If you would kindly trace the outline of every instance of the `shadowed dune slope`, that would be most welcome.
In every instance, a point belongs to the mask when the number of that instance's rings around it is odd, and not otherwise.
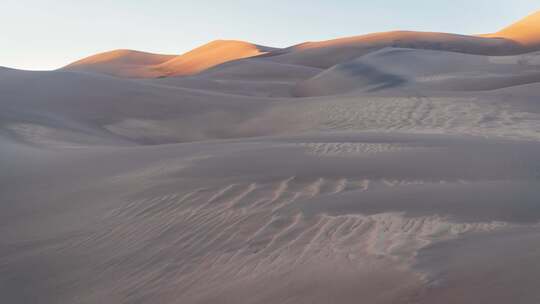
[[[378,33],[319,42],[311,42],[292,47],[288,52],[282,55],[272,57],[271,60],[287,63],[304,65],[321,68],[328,68],[334,65],[348,61],[377,50],[387,47],[437,50],[471,54],[500,55],[526,52],[520,45],[512,41],[504,39],[495,39],[452,34],[428,32],[396,31],[392,32]]]
[[[114,142],[121,144],[127,140],[147,144],[200,140],[215,138],[236,136],[231,133],[242,132],[231,127],[252,116],[255,111],[261,111],[270,100],[256,97],[245,97],[201,90],[189,89],[96,74],[80,73],[64,71],[44,72],[34,72],[15,70],[0,71],[0,126],[16,136],[20,136],[31,141],[56,138],[61,142],[75,142],[81,144],[100,144]],[[86,141],[80,133],[97,135],[96,141]],[[71,132],[69,136],[60,135],[67,131]]]
[[[519,55],[507,56],[488,56],[429,50],[423,50],[392,48],[385,48],[323,71],[310,79],[298,83],[293,90],[293,94],[300,97],[342,94],[358,91],[370,92],[393,88],[413,88],[425,90],[454,91],[481,91],[492,90],[519,85],[540,82],[540,53],[536,52]]]
[[[348,61],[371,52],[387,47],[436,50],[469,54],[490,55],[494,56],[518,54],[539,50],[540,44],[540,12],[537,12],[510,26],[497,33],[477,36],[458,35],[454,34],[431,32],[397,31],[377,33],[317,42],[308,42],[289,48],[287,53],[273,58],[275,61],[299,64],[322,68],[328,68],[334,65]]]
[[[296,83],[310,78],[316,75],[322,71],[321,69],[297,65],[284,64],[253,58],[234,61],[225,63],[209,69],[196,75],[185,77],[168,77],[156,79],[145,79],[144,81],[162,85],[166,85],[221,92],[232,94],[251,96],[282,97],[291,97],[291,92]]]

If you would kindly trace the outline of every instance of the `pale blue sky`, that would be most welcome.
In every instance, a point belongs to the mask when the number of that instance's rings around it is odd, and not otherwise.
[[[167,0],[157,1],[129,0],[2,0],[0,4],[0,66],[28,69],[51,69],[60,67],[77,59],[96,53],[113,49],[124,48],[153,52],[179,54],[215,39],[238,39],[271,46],[282,47],[304,42],[399,29],[450,32],[466,34],[493,32],[539,9],[539,0],[336,0],[332,1],[312,0],[272,0],[266,1],[244,0],[222,0],[218,1],[200,0]]]

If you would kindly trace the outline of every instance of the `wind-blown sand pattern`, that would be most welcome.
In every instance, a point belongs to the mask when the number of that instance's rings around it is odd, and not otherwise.
[[[309,153],[314,153],[314,154],[323,156],[328,155],[343,155],[352,154],[356,155],[378,153],[383,152],[387,152],[398,151],[407,148],[397,145],[388,144],[382,143],[366,143],[344,142],[340,142],[330,143],[325,142],[321,143],[300,143],[299,146],[307,148]]]
[[[183,55],[162,55],[123,50],[94,55],[56,71],[34,72],[0,68],[0,302],[13,303],[462,303],[538,303],[540,217],[540,89],[538,13],[497,34],[470,36],[437,33],[393,32],[302,44],[281,50],[238,41],[216,41]]]
[[[539,115],[535,113],[512,110],[506,105],[491,104],[487,101],[477,99],[453,98],[400,97],[392,98],[371,97],[346,97],[342,99],[323,101],[312,101],[296,104],[294,108],[284,105],[288,110],[279,109],[278,113],[269,115],[280,115],[283,111],[300,116],[299,120],[305,124],[322,131],[350,131],[397,132],[430,133],[463,134],[486,136],[492,136],[538,140],[540,134]]]

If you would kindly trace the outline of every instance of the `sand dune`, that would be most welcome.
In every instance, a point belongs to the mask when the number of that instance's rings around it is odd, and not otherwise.
[[[385,32],[318,42],[308,42],[291,47],[286,54],[275,57],[275,61],[299,64],[323,68],[328,68],[339,63],[343,63],[371,52],[388,47],[447,51],[467,54],[490,55],[507,55],[524,53],[536,50],[540,47],[540,12],[537,12],[501,31],[494,34],[475,36],[458,35],[445,33],[404,31]]]
[[[421,303],[538,303],[538,249],[540,214],[540,51],[536,43],[536,14],[490,38],[437,33],[399,32],[381,33],[275,49],[237,41],[217,41],[182,55],[160,55],[124,50],[90,56],[61,70],[37,72],[0,68],[0,300],[11,303],[246,303],[367,303],[390,304]]]
[[[70,132],[99,135],[95,140],[104,139],[103,143],[118,142],[160,143],[211,139],[235,136],[247,132],[240,127],[236,128],[243,121],[252,118],[254,113],[260,111],[267,106],[263,101],[270,101],[261,97],[244,97],[214,92],[176,87],[93,74],[60,71],[50,72],[32,72],[12,70],[0,74],[0,93],[2,97],[0,118],[3,126],[10,132],[39,132],[47,130],[43,135],[47,134],[60,140],[54,133],[69,130]],[[79,142],[76,136],[70,136],[65,140]],[[80,136],[81,141],[86,136]]]
[[[67,70],[101,73],[113,76],[128,78],[154,78],[167,76],[188,75],[192,75],[222,63],[248,57],[258,56],[272,51],[277,49],[252,44],[240,41],[224,40],[216,40],[193,50],[182,55],[161,55],[128,50],[118,50],[94,55],[80,60],[70,64],[62,69]]]
[[[518,43],[524,47],[530,49],[537,49],[540,45],[540,10],[515,23],[507,27],[496,33],[484,35],[481,35],[485,37],[498,38],[502,38],[514,41]]]
[[[363,64],[363,58],[334,66],[322,72],[310,79],[298,84],[293,91],[295,96],[304,97],[313,96],[336,95],[347,93],[353,90],[360,90],[373,91],[382,90],[387,88],[401,86],[406,82],[406,78],[400,76],[395,74],[387,73],[379,69],[368,64]]]
[[[63,69],[96,72],[125,78],[150,78],[194,75],[221,64],[245,58],[260,57],[276,62],[326,69],[338,64],[344,63],[374,51],[388,47],[447,51],[468,54],[490,55],[494,56],[519,54],[538,50],[540,46],[539,19],[539,13],[535,13],[497,33],[475,36],[430,32],[398,31],[371,34],[317,42],[307,42],[284,49],[272,48],[234,40],[216,40],[182,55],[160,55],[127,50],[118,50],[99,54],[82,59],[67,66]]]
[[[222,64],[190,77],[170,77],[148,80],[153,83],[169,85],[187,88],[194,88],[240,95],[268,97],[291,97],[292,90],[297,82],[312,77],[321,71],[320,69],[296,65],[282,64],[263,60],[247,59]]]
[[[289,52],[272,58],[272,60],[321,68],[328,68],[339,63],[343,63],[380,49],[387,47],[422,49],[448,51],[471,54],[500,55],[527,52],[524,48],[512,41],[504,39],[495,39],[460,35],[440,33],[403,31],[371,34],[362,36],[302,44],[291,48]]]
[[[298,65],[283,64],[259,59],[248,59],[224,64],[200,73],[200,76],[216,79],[249,80],[255,81],[259,80],[268,81],[295,81],[311,77],[322,70],[320,69]]]
[[[193,50],[187,53],[172,59],[155,67],[159,70],[163,70],[165,75],[169,76],[184,75],[192,75],[210,68],[219,64],[248,57],[252,57],[268,53],[277,49],[252,44],[241,41],[217,40]]]
[[[428,50],[386,48],[379,51],[373,52],[351,61],[337,65],[318,74],[310,79],[298,83],[293,91],[296,96],[314,96],[344,94],[354,91],[374,91],[392,88],[415,87],[420,87],[424,90],[479,91],[492,90],[519,85],[540,82],[540,71],[539,67],[540,53],[536,52],[519,55],[507,56],[487,56]]]
[[[78,71],[100,73],[118,77],[149,78],[161,76],[160,72],[154,69],[155,66],[168,61],[176,57],[175,55],[164,55],[148,53],[130,50],[117,50],[98,54],[80,60],[70,64],[63,68],[63,70]]]

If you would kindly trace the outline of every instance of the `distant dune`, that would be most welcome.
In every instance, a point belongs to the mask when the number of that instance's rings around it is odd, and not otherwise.
[[[519,53],[523,51],[519,45],[509,40],[484,38],[451,34],[439,33],[398,31],[392,32],[371,34],[362,36],[302,44],[291,48],[289,52],[273,58],[274,61],[298,64],[322,68],[328,68],[334,65],[345,62],[369,53],[386,47],[439,50],[471,54],[497,55]]]
[[[95,55],[70,64],[62,69],[102,73],[114,76],[132,78],[152,78],[174,76],[185,76],[197,74],[215,66],[235,60],[263,55],[270,61],[319,68],[327,68],[383,48],[388,47],[438,50],[472,54],[497,55],[520,53],[525,52],[524,47],[513,41],[505,39],[497,39],[440,33],[414,32],[401,31],[397,32],[379,33],[319,42],[310,42],[284,49],[265,47],[239,41],[215,41],[178,56],[170,55],[161,55],[125,50],[118,50]]]
[[[540,11],[530,15],[523,19],[496,33],[492,34],[483,35],[483,37],[497,38],[501,38],[514,41],[518,43],[522,46],[528,49],[537,49],[540,45]]]
[[[239,59],[261,55],[277,49],[251,44],[243,41],[221,40],[216,40],[182,55],[174,58],[157,66],[156,69],[164,71],[164,74],[170,76],[177,76],[192,75],[223,63]]]
[[[315,42],[308,42],[283,49],[262,46],[235,40],[216,40],[182,55],[160,55],[127,50],[119,50],[93,55],[70,64],[62,69],[101,73],[118,77],[135,78],[150,78],[194,75],[227,62],[264,55],[269,61],[326,69],[338,64],[346,62],[386,47],[435,50],[471,54],[498,56],[520,54],[540,49],[540,13],[535,13],[497,33],[475,36],[430,32],[398,31],[379,33]]]
[[[75,62],[63,68],[65,70],[73,70],[107,74],[114,76],[132,78],[152,78],[168,76],[181,76],[192,75],[222,63],[243,58],[265,54],[276,49],[256,45],[241,41],[223,40],[216,40],[182,55],[161,55],[128,50],[118,50],[99,54],[88,57]]]
[[[160,73],[152,68],[153,67],[168,61],[176,57],[175,55],[165,55],[155,54],[130,50],[115,50],[113,51],[97,54],[80,60],[70,64],[63,68],[63,70],[80,71],[106,74],[112,76],[132,78],[151,78],[160,76]]]
[[[300,97],[342,94],[350,93],[354,91],[374,92],[387,89],[420,88],[424,90],[478,91],[489,90],[536,82],[540,82],[540,52],[534,52],[520,55],[506,56],[492,56],[476,55],[430,50],[407,49],[397,48],[385,48],[378,51],[372,52],[361,57],[335,66],[322,72],[307,80],[298,82],[293,90],[293,95]]]

